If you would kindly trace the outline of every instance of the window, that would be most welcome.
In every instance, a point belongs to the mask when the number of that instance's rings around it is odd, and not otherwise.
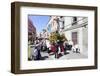
[[[77,23],[77,17],[73,17],[72,25],[78,24]]]

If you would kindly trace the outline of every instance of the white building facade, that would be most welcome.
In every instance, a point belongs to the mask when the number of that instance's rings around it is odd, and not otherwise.
[[[65,38],[66,36],[67,40],[71,41],[70,40],[73,42],[73,45],[78,45],[80,49],[80,53],[81,53],[86,56],[88,55],[88,18],[86,17],[66,17],[62,16],[64,17],[58,16],[51,16],[51,20],[48,22],[47,26],[47,30],[50,32],[59,31],[59,33],[61,33],[65,34]],[[58,21],[56,20],[59,19]],[[61,18],[63,19],[60,19]]]
[[[64,33],[66,37],[68,40],[72,40],[73,41],[73,45],[78,45],[80,49],[80,53],[81,53],[87,56],[88,52],[88,21],[86,17],[65,17],[65,25],[64,23],[65,27],[64,25],[65,29],[64,27]]]

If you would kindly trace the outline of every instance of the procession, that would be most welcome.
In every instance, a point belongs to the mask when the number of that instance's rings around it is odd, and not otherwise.
[[[59,59],[63,59],[63,58],[65,59],[69,57],[80,57],[84,58],[87,56],[81,55],[81,48],[79,44],[78,45],[78,40],[74,37],[77,37],[76,32],[72,32],[72,38],[70,38],[71,37],[69,33],[67,33],[70,31],[66,31],[68,32],[66,33],[65,28],[66,28],[65,25],[66,24],[63,16],[52,16],[54,17],[50,17],[48,24],[47,23],[46,28],[44,28],[43,27],[42,32],[37,33],[37,29],[36,28],[32,28],[36,31],[32,31],[32,33],[29,33],[28,36],[28,59],[29,61],[36,60],[34,61],[39,60],[46,60]],[[75,17],[74,18],[74,23],[71,23],[72,26],[74,24],[75,26],[76,22]],[[31,24],[32,24],[31,20],[30,23]],[[70,28],[69,26],[68,30],[69,28]],[[69,34],[69,37],[68,36]]]

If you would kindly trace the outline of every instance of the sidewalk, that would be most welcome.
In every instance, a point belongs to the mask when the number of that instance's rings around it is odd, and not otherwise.
[[[87,56],[83,55],[80,53],[74,53],[71,51],[70,50],[69,54],[64,55],[59,58],[59,59],[63,60],[64,59],[80,59],[83,58],[81,59],[85,58],[89,58]],[[41,55],[43,56],[47,56],[49,57],[45,59],[47,60],[55,60],[55,55],[49,55],[48,53],[42,52],[41,51]]]

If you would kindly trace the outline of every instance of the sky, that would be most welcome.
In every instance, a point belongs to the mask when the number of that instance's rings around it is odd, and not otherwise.
[[[50,16],[44,16],[40,15],[42,16],[36,15],[29,15],[28,18],[32,21],[34,26],[36,27],[36,31],[39,33],[43,31],[42,30],[46,28],[46,26],[50,19]]]

